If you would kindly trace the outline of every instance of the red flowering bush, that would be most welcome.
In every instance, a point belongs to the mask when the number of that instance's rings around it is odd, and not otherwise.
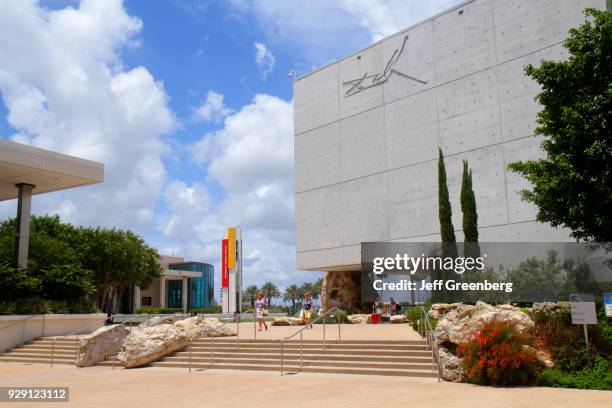
[[[531,383],[537,375],[539,368],[538,362],[536,358],[535,349],[526,346],[530,346],[533,340],[529,335],[521,333],[513,323],[494,320],[486,324],[472,336],[472,340],[460,344],[457,349],[457,355],[462,358],[462,365],[470,382],[486,385],[521,385]]]

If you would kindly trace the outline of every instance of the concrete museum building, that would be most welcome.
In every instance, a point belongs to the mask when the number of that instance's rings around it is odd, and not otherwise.
[[[437,164],[439,147],[444,152],[454,226],[461,226],[460,195],[462,160],[467,159],[473,172],[473,185],[476,197],[481,242],[554,242],[570,240],[569,232],[535,221],[536,208],[521,199],[518,191],[529,186],[523,177],[506,169],[509,162],[539,158],[541,138],[534,135],[536,114],[541,107],[533,100],[540,87],[522,71],[526,64],[566,58],[568,54],[562,45],[570,29],[585,21],[583,10],[588,7],[606,9],[606,0],[474,0],[468,1],[297,79],[294,83],[294,119],[297,268],[308,270],[327,271],[323,293],[327,303],[353,309],[359,293],[359,270],[361,242],[382,241],[439,242]],[[464,235],[458,230],[457,238],[460,242]]]

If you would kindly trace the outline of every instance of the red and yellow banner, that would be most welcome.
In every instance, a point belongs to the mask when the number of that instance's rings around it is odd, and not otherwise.
[[[228,256],[228,239],[223,239],[222,242],[222,288],[228,288],[229,286],[229,279]]]
[[[228,228],[228,250],[227,263],[228,269],[233,269],[236,265],[236,228]]]

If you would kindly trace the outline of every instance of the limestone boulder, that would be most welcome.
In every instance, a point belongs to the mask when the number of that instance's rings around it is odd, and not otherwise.
[[[393,324],[397,324],[408,323],[409,321],[406,315],[391,315],[390,318],[390,323]]]
[[[353,324],[365,324],[370,323],[371,315],[369,314],[353,314],[347,316],[348,320]]]
[[[428,313],[429,318],[433,320],[438,320],[449,312],[463,305],[463,303],[453,303],[449,304],[445,303],[437,303],[432,305]]]
[[[92,366],[103,360],[107,357],[116,355],[121,349],[124,340],[129,333],[129,329],[123,325],[118,325],[103,326],[94,332],[80,338],[79,352],[76,364],[79,367],[87,367]]]
[[[273,320],[271,324],[273,326],[295,326],[304,325],[304,323],[303,319],[292,317],[276,317],[278,318],[273,318]]]
[[[208,318],[192,317],[175,322],[174,326],[183,330],[192,338],[201,336],[204,337],[217,337],[236,336],[235,324],[225,324],[225,325],[216,318]]]
[[[186,347],[189,343],[191,337],[189,332],[172,324],[163,324],[151,327],[148,327],[130,334],[124,339],[122,348],[117,357],[125,368],[130,368],[139,367],[155,361],[162,357]]]
[[[434,331],[434,335],[438,344],[450,343],[456,345],[469,340],[475,331],[482,327],[485,323],[495,320],[515,323],[518,331],[525,331],[534,327],[534,323],[532,319],[519,308],[509,305],[492,306],[484,302],[477,302],[475,306],[467,305],[460,305],[446,314],[438,321],[436,329]]]
[[[440,346],[438,349],[438,355],[440,360],[441,376],[443,380],[451,382],[463,382],[465,375],[464,371],[461,365],[461,359],[450,352],[446,347]]]
[[[178,321],[183,320],[189,318],[189,314],[180,314],[178,313],[171,316],[163,317],[155,316],[148,320],[138,325],[142,328],[148,327],[152,327],[163,324],[172,324]]]

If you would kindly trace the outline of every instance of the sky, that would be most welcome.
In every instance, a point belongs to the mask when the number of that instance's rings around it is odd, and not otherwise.
[[[0,10],[0,138],[97,161],[105,164],[105,180],[101,184],[37,196],[33,199],[33,214],[55,214],[74,225],[99,226],[133,230],[161,253],[214,264],[216,293],[220,291],[221,238],[228,225],[243,228],[244,285],[273,281],[280,287],[319,279],[323,274],[296,270],[293,174],[292,78],[298,77],[455,5],[460,0],[234,0],[220,1],[170,0],[3,0]],[[0,220],[15,216],[16,200],[0,202]]]

